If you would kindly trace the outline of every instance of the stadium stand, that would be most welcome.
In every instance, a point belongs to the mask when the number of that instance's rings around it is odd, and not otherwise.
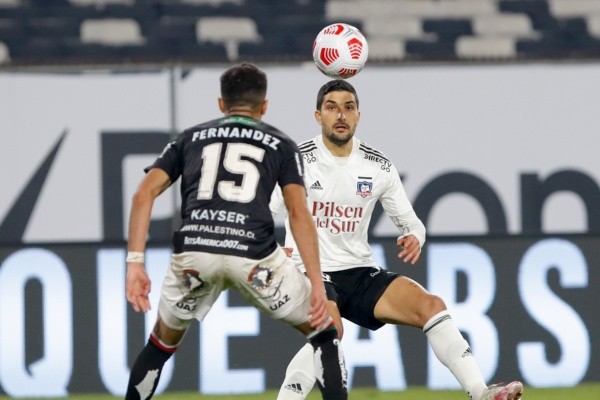
[[[592,58],[600,56],[600,0],[258,0],[0,0],[0,67],[77,64],[162,63],[186,63],[225,62],[244,58],[252,61],[293,62],[310,60],[313,38],[323,26],[334,22],[348,22],[365,32],[370,44],[370,62],[455,61],[487,61],[569,58]]]
[[[10,60],[10,56],[8,47],[5,43],[1,42],[0,43],[0,64],[4,63],[8,63]]]

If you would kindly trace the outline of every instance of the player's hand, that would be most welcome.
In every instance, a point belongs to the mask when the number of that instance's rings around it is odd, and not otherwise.
[[[293,252],[293,248],[291,247],[282,247],[282,248],[286,254],[286,256],[291,257]]]
[[[309,321],[312,327],[315,329],[322,327],[329,318],[329,314],[327,308],[327,299],[323,285],[313,285],[311,288],[311,306],[310,317]]]
[[[420,257],[421,251],[420,244],[418,240],[413,234],[398,238],[397,244],[401,249],[398,255],[398,258],[402,259],[403,262],[410,262],[412,266],[417,262]]]
[[[128,263],[127,267],[126,284],[126,298],[136,312],[148,312],[151,308],[150,302],[148,296],[151,290],[151,282],[142,263]]]

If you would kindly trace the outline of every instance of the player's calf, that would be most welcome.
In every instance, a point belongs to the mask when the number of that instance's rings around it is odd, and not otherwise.
[[[172,355],[176,351],[177,347],[167,347],[161,343],[152,334],[143,350],[139,354],[131,370],[130,376],[126,393],[125,400],[146,400],[152,397],[157,387],[162,369],[166,362]]]
[[[344,358],[335,326],[332,322],[329,328],[309,338],[309,342],[313,347],[316,378],[317,385],[321,391],[324,400],[345,400],[348,398],[347,387],[347,372],[345,366]]]

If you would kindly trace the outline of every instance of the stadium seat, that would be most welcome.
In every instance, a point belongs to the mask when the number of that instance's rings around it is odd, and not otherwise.
[[[364,21],[363,28],[364,33],[370,38],[395,39],[418,38],[428,35],[423,31],[423,24],[420,19],[404,17],[397,18],[393,17],[388,17],[376,20],[368,20]]]
[[[432,33],[441,41],[454,40],[459,36],[472,35],[473,32],[471,20],[467,19],[442,19],[427,19],[423,21],[423,32]]]
[[[473,29],[473,34],[480,36],[522,37],[533,37],[535,34],[531,20],[526,14],[520,14],[515,13],[511,14],[501,14],[481,16],[477,16],[472,19]]]
[[[455,50],[455,41],[453,40],[446,41],[428,40],[416,40],[410,39],[405,42],[405,50],[406,58],[410,60],[441,60],[456,59]]]
[[[21,40],[26,37],[26,30],[25,25],[23,21],[19,19],[5,18],[0,18],[0,41]]]
[[[244,4],[244,0],[180,0],[184,3],[205,5],[208,4],[208,5],[217,6],[225,4],[229,4],[231,3],[239,5]]]
[[[379,38],[372,39],[369,39],[369,58],[376,59],[382,61],[389,61],[401,59],[405,58],[405,48],[404,41],[399,39]]]
[[[597,15],[592,15],[586,18],[587,28],[590,35],[596,38],[600,38],[600,14],[595,14]]]
[[[371,0],[328,0],[326,7],[326,14],[328,18],[342,18],[363,19],[388,17],[394,15],[405,17],[430,18],[459,18],[480,15],[488,15],[497,12],[496,1],[488,0],[404,0],[400,1],[394,0],[378,0],[376,8]]]
[[[22,1],[20,0],[0,0],[0,7],[17,7],[21,5]]]
[[[105,6],[109,4],[120,4],[131,5],[135,4],[136,0],[67,0],[72,4],[76,6],[95,6],[100,7]]]
[[[546,16],[550,15],[550,12],[547,0],[529,0],[525,1],[521,0],[503,0],[498,2],[498,7],[499,11],[503,13],[523,13],[529,16],[533,19],[541,15]]]
[[[142,37],[139,24],[135,21],[130,19],[104,19],[100,20],[84,20],[80,27],[81,41],[84,43],[90,43],[113,46],[117,46],[141,44],[146,40]]]
[[[36,37],[49,38],[54,38],[59,41],[69,38],[78,37],[80,33],[80,21],[73,19],[54,17],[50,17],[48,18],[29,18],[26,23],[27,34],[28,38]]]
[[[482,60],[489,59],[509,59],[514,58],[517,54],[515,40],[509,37],[483,37],[472,36],[468,37],[461,37],[457,39],[455,48],[458,59]]]
[[[253,19],[241,17],[210,17],[198,19],[196,26],[196,35],[198,42],[203,43],[207,42],[212,43],[220,43],[224,44],[227,51],[227,56],[230,61],[234,61],[238,59],[238,47],[241,42],[245,42],[256,43],[261,41],[261,36],[258,34],[256,24]]]
[[[0,64],[4,64],[9,62],[10,60],[10,54],[8,46],[3,42],[0,41]]]
[[[553,15],[560,18],[565,17],[575,17],[589,15],[595,13],[600,13],[600,2],[596,0],[548,0],[549,7],[552,14]]]

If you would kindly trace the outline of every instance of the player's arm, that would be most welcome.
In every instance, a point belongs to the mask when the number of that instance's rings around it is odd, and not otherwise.
[[[151,306],[148,297],[151,287],[151,282],[144,268],[143,257],[130,257],[129,255],[144,254],[147,236],[150,223],[151,212],[154,201],[164,190],[170,186],[171,182],[167,173],[161,169],[157,168],[153,168],[147,173],[134,194],[132,204],[129,223],[128,244],[128,254],[126,285],[126,295],[127,299],[131,304],[135,311],[147,312]]]
[[[423,223],[417,216],[413,209],[392,219],[403,233],[397,238],[397,245],[402,249],[397,256],[405,262],[409,262],[414,265],[420,257],[422,247],[425,241],[426,229]]]
[[[322,326],[327,320],[328,316],[327,309],[327,302],[323,281],[322,283],[317,234],[314,223],[306,204],[306,192],[303,185],[292,183],[284,186],[282,190],[290,224],[291,232],[294,238],[304,265],[306,269],[306,273],[311,283],[311,302],[312,306],[311,315],[311,325],[315,328]]]
[[[420,257],[421,251],[426,239],[426,230],[424,225],[414,211],[405,191],[401,180],[396,169],[393,165],[387,177],[387,187],[380,199],[382,205],[385,212],[399,229],[401,233],[397,240],[397,244],[401,249],[398,255],[404,262],[408,262],[414,265]]]
[[[280,214],[285,212],[285,205],[282,191],[279,185],[276,185],[273,191],[270,202],[269,207],[273,218],[276,218]],[[288,257],[291,257],[293,252],[293,248],[287,247],[282,246],[282,248],[285,252]]]

